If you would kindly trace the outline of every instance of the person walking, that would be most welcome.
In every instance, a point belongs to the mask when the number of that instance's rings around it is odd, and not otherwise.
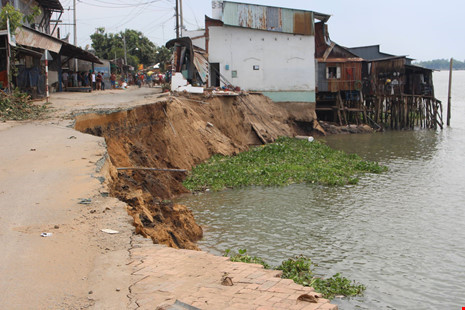
[[[100,72],[99,71],[96,77],[96,88],[97,90],[101,90],[102,78],[102,76]]]
[[[78,76],[77,72],[75,72],[73,71],[71,75],[72,83],[72,87],[77,87],[78,85]]]
[[[113,72],[110,77],[111,87],[113,89],[117,88],[116,87],[116,76]]]
[[[105,89],[104,72],[100,72],[101,76],[101,88],[104,92]]]
[[[84,82],[83,86],[89,86],[89,78],[88,74],[87,74],[84,72],[82,73],[83,77],[83,84]]]
[[[144,83],[144,74],[142,73],[141,72],[139,76],[140,82],[139,87],[141,87]]]
[[[94,71],[91,71],[91,75],[92,87],[93,90],[96,90],[96,76]]]

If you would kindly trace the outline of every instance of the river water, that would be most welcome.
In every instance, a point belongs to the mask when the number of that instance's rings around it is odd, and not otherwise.
[[[361,297],[332,300],[342,309],[460,309],[465,306],[465,71],[455,71],[452,98],[453,105],[451,127],[436,131],[421,130],[358,135],[331,136],[324,139],[331,147],[358,154],[365,159],[377,161],[389,167],[389,171],[380,175],[365,175],[356,186],[332,187],[313,185],[297,185],[267,188],[256,187],[181,197],[180,201],[193,209],[196,219],[205,229],[205,238],[198,243],[202,249],[220,255],[227,249],[246,248],[250,254],[260,256],[274,265],[291,256],[302,254],[309,256],[318,264],[314,272],[329,277],[338,272],[367,286],[365,294]],[[434,73],[436,97],[447,104],[448,71]]]

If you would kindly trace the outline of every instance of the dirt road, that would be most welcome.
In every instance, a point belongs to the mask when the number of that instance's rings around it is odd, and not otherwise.
[[[94,306],[105,309],[117,309],[128,303],[128,292],[130,273],[125,265],[127,261],[130,238],[132,232],[131,219],[126,215],[125,204],[107,196],[105,184],[100,184],[105,176],[98,172],[105,160],[106,150],[103,138],[83,134],[68,127],[72,122],[68,115],[91,109],[118,109],[153,101],[159,90],[146,88],[138,89],[134,88],[126,91],[111,91],[87,93],[64,93],[51,95],[53,117],[44,121],[26,122],[9,122],[0,124],[0,243],[2,247],[0,254],[0,309],[79,309]],[[110,235],[99,231],[106,228],[116,230],[120,234]],[[51,237],[41,237],[41,233],[51,233]],[[103,280],[108,284],[100,285]]]

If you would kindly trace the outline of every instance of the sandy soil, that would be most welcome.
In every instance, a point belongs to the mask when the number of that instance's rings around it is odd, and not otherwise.
[[[108,167],[100,167],[106,155],[106,146],[103,138],[81,133],[69,127],[73,123],[69,116],[90,109],[96,110],[117,109],[155,101],[160,89],[144,88],[135,88],[124,91],[111,91],[87,93],[70,93],[52,94],[51,100],[54,111],[51,118],[41,121],[0,123],[0,243],[2,247],[0,254],[0,309],[81,309],[91,307],[98,309],[120,309],[122,305],[129,305],[128,294],[131,272],[126,265],[128,259],[132,230],[132,219],[127,215],[126,204],[108,196],[107,184],[101,182],[107,177]],[[113,235],[99,231],[106,228],[121,232]],[[81,199],[90,199],[90,204],[80,204]],[[51,237],[41,237],[41,233],[51,233]]]
[[[169,168],[190,170],[194,165],[204,161],[214,154],[231,155],[244,151],[252,145],[259,145],[265,142],[272,142],[280,136],[308,135],[307,127],[313,128],[316,116],[313,105],[304,103],[281,105],[260,94],[249,94],[221,97],[182,94],[184,95],[167,97],[155,103],[112,113],[89,113],[76,116],[75,128],[80,131],[105,137],[111,162],[117,167],[132,167]],[[182,172],[161,172],[132,169],[119,172],[111,187],[111,194],[130,205],[130,213],[133,217],[137,232],[151,237],[154,243],[167,245],[174,248],[197,249],[196,241],[203,236],[202,228],[197,225],[189,208],[163,203],[170,198],[187,191],[181,184],[187,174]]]

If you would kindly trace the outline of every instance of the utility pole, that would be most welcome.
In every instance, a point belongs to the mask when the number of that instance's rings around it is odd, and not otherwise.
[[[178,0],[176,0],[175,12],[176,22],[176,38],[179,38],[179,13]]]
[[[125,65],[127,65],[127,54],[126,43],[125,36],[124,34],[122,38],[123,38],[124,51],[124,55]]]
[[[182,38],[182,33],[184,28],[183,19],[183,9],[182,0],[179,0],[180,6],[180,34]]]
[[[73,10],[74,28],[74,45],[77,46],[77,27],[76,10],[76,0],[73,0],[73,4],[74,10]],[[78,60],[76,57],[74,61],[75,67],[75,72],[78,72]]]
[[[49,85],[48,68],[48,56],[49,52],[46,48],[44,56],[45,60],[45,80],[46,98],[46,102],[49,103]]]

